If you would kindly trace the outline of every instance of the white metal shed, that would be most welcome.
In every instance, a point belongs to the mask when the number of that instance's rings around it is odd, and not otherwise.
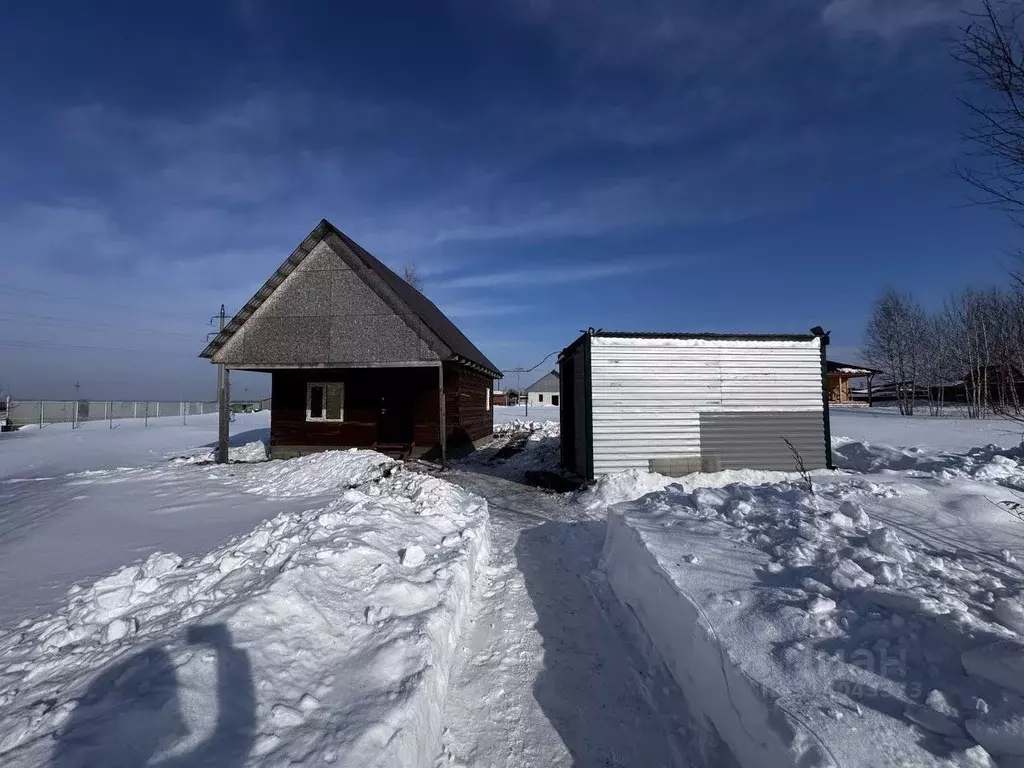
[[[802,335],[647,333],[591,331],[571,343],[560,355],[562,465],[587,479],[631,468],[674,474],[735,468],[795,470],[794,448],[808,469],[831,467],[825,352],[828,333]]]

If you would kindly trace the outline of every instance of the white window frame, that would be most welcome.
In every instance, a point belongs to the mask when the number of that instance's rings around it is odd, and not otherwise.
[[[492,392],[491,388],[486,388],[486,411],[489,412],[491,411],[492,403],[491,399],[492,397]]]
[[[345,384],[342,382],[327,382],[318,381],[314,382],[307,382],[306,413],[306,422],[323,422],[336,423],[344,421],[345,401]],[[339,418],[328,418],[327,413],[327,386],[341,387],[341,408]],[[323,389],[322,404],[322,417],[315,417],[311,415],[311,395],[313,387],[320,387]]]

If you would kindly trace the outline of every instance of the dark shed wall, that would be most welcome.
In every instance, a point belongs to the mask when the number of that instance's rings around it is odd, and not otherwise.
[[[487,389],[493,390],[493,379],[486,375],[457,364],[445,363],[444,370],[449,450],[457,450],[493,434],[493,396],[490,410],[486,406]]]
[[[435,456],[439,454],[439,379],[437,367],[273,370],[272,374],[271,447],[273,455],[281,457],[328,448],[370,448],[376,443],[415,443],[414,456]],[[448,450],[458,452],[471,451],[472,443],[493,434],[493,409],[486,408],[486,390],[494,386],[490,377],[457,364],[444,364]],[[343,382],[345,386],[344,422],[311,422],[306,420],[306,388],[308,382]],[[388,408],[397,421],[410,424],[404,434],[382,433],[382,407]]]
[[[355,447],[369,448],[378,442],[415,442],[417,455],[437,449],[439,441],[439,424],[438,369],[434,367],[416,368],[274,370],[272,374],[271,449],[274,456],[286,456],[318,449]],[[345,383],[344,422],[311,422],[306,420],[306,387],[308,382],[341,382]],[[404,435],[382,435],[379,431],[382,407],[390,408],[399,421],[409,425]]]

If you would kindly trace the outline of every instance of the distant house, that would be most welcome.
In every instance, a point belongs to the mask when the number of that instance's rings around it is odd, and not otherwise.
[[[829,414],[824,383],[826,333],[805,335],[646,333],[592,331],[581,336],[560,353],[561,407],[560,411],[562,467],[586,479],[624,470],[656,471],[672,476],[693,472],[745,468],[794,471],[797,452],[807,470],[831,466]]]
[[[325,219],[300,244],[200,355],[227,368],[271,373],[272,378],[270,452],[275,459],[333,448],[371,448],[402,457],[443,456],[452,451],[464,451],[493,433],[492,387],[500,372],[433,303]]]
[[[493,404],[496,406],[505,406],[509,405],[507,393],[505,391],[495,390],[493,393]]]
[[[872,385],[874,376],[883,372],[878,370],[862,366],[832,361],[828,361],[827,366],[829,402],[833,404],[850,404],[854,402],[850,383],[852,379],[866,379],[868,393],[872,393]]]
[[[559,372],[552,371],[524,390],[528,399],[528,406],[559,406],[560,402]]]

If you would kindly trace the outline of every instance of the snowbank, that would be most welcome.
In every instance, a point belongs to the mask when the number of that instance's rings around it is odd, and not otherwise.
[[[789,481],[799,478],[799,474],[773,471],[745,469],[741,470],[728,470],[712,473],[696,472],[680,478],[676,478],[636,469],[602,475],[595,483],[577,495],[576,502],[589,512],[595,512],[625,501],[638,499],[650,493],[663,490],[672,484],[690,490],[703,487],[722,487],[734,484],[759,485]]]
[[[833,457],[837,468],[861,472],[911,472],[931,475],[945,479],[968,478],[990,481],[1003,481],[1013,484],[1024,484],[1024,467],[1018,461],[1022,454],[1020,448],[1002,448],[993,444],[972,448],[962,453],[957,453],[918,447],[897,447],[881,444],[846,440],[840,438],[833,440]]]
[[[319,509],[282,514],[204,556],[185,560],[173,554],[156,554],[84,588],[74,588],[61,610],[0,635],[0,762],[7,766],[50,764],[64,768],[89,765],[231,765],[431,765],[440,745],[442,704],[474,577],[487,551],[487,502],[443,481],[403,470],[384,457],[368,452],[339,452],[301,460],[234,468],[265,474],[261,494],[360,484]]]
[[[228,452],[229,462],[254,463],[268,461],[267,445],[264,441],[260,440],[247,443],[241,446],[229,447]],[[205,451],[191,455],[174,459],[174,463],[183,464],[204,464],[216,462],[216,451]]]
[[[697,713],[701,711],[741,766],[994,765],[990,756],[1024,755],[1024,690],[1024,572],[1009,554],[932,549],[903,538],[896,529],[878,525],[864,508],[892,496],[893,487],[859,478],[817,483],[814,496],[800,483],[691,489],[676,484],[615,508],[610,516],[604,559],[609,585],[636,618],[638,632],[670,669]]]
[[[560,463],[559,423],[554,421],[530,421],[518,418],[504,423],[496,424],[494,430],[495,440],[470,456],[463,462],[463,466],[471,466],[490,474],[520,481],[528,471],[557,471]]]

